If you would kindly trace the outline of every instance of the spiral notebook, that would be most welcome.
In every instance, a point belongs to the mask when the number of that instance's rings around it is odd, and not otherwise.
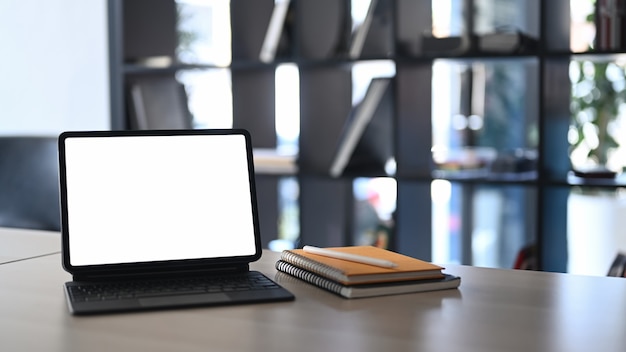
[[[435,291],[458,288],[461,282],[460,277],[447,274],[443,274],[441,278],[398,281],[366,284],[344,285],[281,260],[276,263],[276,269],[281,273],[304,281],[308,283],[346,298],[361,298],[390,295]]]
[[[444,277],[442,271],[443,267],[425,261],[373,246],[347,246],[343,247],[332,247],[327,249],[335,251],[391,261],[398,265],[394,268],[387,268],[328,257],[306,252],[302,249],[286,250],[281,253],[281,260],[293,265],[344,285],[364,284],[425,279],[439,279]]]

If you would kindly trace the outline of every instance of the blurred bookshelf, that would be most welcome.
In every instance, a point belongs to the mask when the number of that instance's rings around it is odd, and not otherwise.
[[[598,14],[607,14],[604,2],[557,0],[451,0],[447,1],[405,0],[109,0],[112,126],[116,129],[132,128],[128,107],[132,102],[128,87],[146,77],[175,80],[185,87],[194,128],[235,127],[248,129],[253,135],[264,247],[285,248],[307,244],[321,246],[375,244],[430,261],[497,267],[516,267],[521,255],[531,255],[532,269],[575,273],[571,261],[611,260],[624,243],[609,237],[597,259],[582,258],[571,237],[578,223],[591,219],[571,214],[585,214],[583,198],[601,194],[620,208],[626,182],[621,174],[625,140],[612,138],[607,161],[596,159],[592,137],[619,136],[626,113],[625,75],[610,76],[612,72],[624,72],[626,47],[613,32],[606,33]],[[362,102],[371,81],[382,78],[392,80],[390,158],[384,168],[362,169],[333,176],[329,173],[348,120]],[[589,99],[612,91],[616,112],[608,124],[590,126]],[[578,171],[591,164],[615,169],[615,178],[590,177]],[[606,70],[611,84],[594,78],[593,70]],[[358,153],[367,160],[374,152]],[[610,213],[609,223],[621,215]]]

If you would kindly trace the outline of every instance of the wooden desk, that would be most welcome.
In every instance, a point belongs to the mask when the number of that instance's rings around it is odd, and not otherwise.
[[[61,256],[56,254],[0,265],[0,345],[3,351],[286,351],[549,351],[626,351],[626,279],[478,268],[462,266],[450,267],[445,271],[462,276],[460,290],[454,290],[353,300],[346,300],[297,280],[277,275],[273,265],[279,253],[265,252],[262,259],[252,267],[275,279],[296,295],[296,301],[254,305],[188,309],[83,317],[74,317],[68,313],[61,285],[71,277],[61,269]],[[24,244],[39,240],[36,235],[32,238],[23,238]]]
[[[9,228],[0,228],[0,265],[16,261],[48,254],[61,252],[61,238],[60,234],[56,232],[38,231]]]

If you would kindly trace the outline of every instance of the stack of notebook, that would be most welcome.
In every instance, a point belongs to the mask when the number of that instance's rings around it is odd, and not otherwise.
[[[357,246],[337,247],[321,249],[314,247],[306,246],[302,249],[286,250],[282,252],[281,258],[276,264],[277,270],[339,295],[346,298],[358,298],[449,289],[457,288],[460,284],[460,278],[443,272],[443,267],[424,261],[387,250],[371,246]]]

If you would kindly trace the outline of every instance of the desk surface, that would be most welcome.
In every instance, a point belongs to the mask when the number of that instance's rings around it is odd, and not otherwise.
[[[61,248],[61,238],[60,234],[56,232],[38,231],[27,230],[11,228],[0,228],[0,265],[12,262],[49,254],[59,252]]]
[[[626,347],[626,279],[492,269],[459,266],[449,267],[446,271],[463,277],[460,289],[444,291],[351,300],[344,299],[292,278],[277,275],[273,265],[279,253],[265,252],[262,259],[251,266],[273,278],[296,295],[296,300],[292,302],[223,307],[201,308],[82,317],[71,316],[68,312],[61,285],[71,277],[61,269],[60,253],[0,265],[0,339],[3,351],[204,351],[523,351],[624,351]],[[30,235],[21,232],[23,243],[44,242],[43,235],[34,232]],[[0,247],[4,246],[3,240],[10,237],[5,234],[0,239]]]

